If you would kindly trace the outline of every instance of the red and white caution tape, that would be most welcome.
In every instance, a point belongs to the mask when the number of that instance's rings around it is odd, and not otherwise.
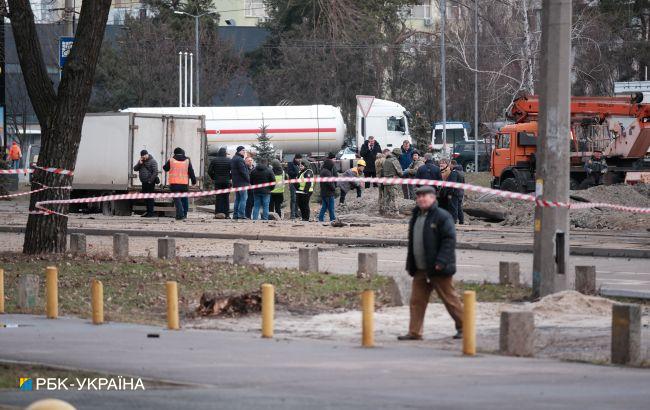
[[[46,172],[51,173],[63,175],[71,175],[69,176],[75,175],[73,171],[60,168],[48,167],[41,167],[35,165],[34,168],[36,169],[10,169],[6,170],[4,169],[0,169],[0,174],[26,174],[33,173],[37,169],[42,170]]]
[[[3,199],[17,197],[31,194],[43,191],[50,189],[71,189],[73,188],[69,186],[63,187],[48,187],[42,184],[38,184],[43,186],[44,187],[35,190],[24,192],[12,194],[4,195],[0,195],[0,199]]]
[[[462,183],[423,179],[386,178],[352,177],[316,177],[301,179],[293,179],[285,181],[286,184],[306,182],[314,183],[323,182],[361,182],[378,183],[388,185],[411,185],[443,187],[458,189],[474,192],[490,194],[505,198],[530,202],[545,207],[560,207],[572,209],[601,208],[608,208],[625,212],[650,214],[650,208],[634,207],[613,204],[591,203],[567,203],[541,200],[532,195],[499,190]],[[46,214],[67,216],[44,207],[48,205],[75,204],[138,199],[169,199],[185,197],[192,198],[210,196],[274,186],[276,182],[270,182],[242,187],[228,188],[207,191],[164,193],[134,193],[110,195],[95,197],[41,201],[36,204],[36,212],[40,211]]]

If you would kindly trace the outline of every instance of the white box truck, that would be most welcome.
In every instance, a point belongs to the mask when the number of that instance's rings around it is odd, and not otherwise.
[[[109,113],[105,114],[88,114],[84,119],[73,181],[72,197],[98,196],[140,190],[141,184],[137,174],[132,168],[140,158],[140,151],[145,149],[158,161],[161,184],[156,189],[163,191],[167,191],[167,175],[162,170],[162,166],[172,156],[175,147],[181,147],[192,162],[198,181],[196,189],[201,186],[204,178],[206,151],[205,117],[198,115],[191,116],[124,113]],[[88,205],[101,206],[104,214],[115,215],[130,215],[133,210],[145,209],[133,201],[116,201]],[[171,201],[156,201],[156,211],[170,211]]]

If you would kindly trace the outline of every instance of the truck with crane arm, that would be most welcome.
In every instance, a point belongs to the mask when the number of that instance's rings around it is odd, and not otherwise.
[[[650,146],[650,103],[643,102],[643,95],[638,93],[630,96],[604,97],[572,97],[570,107],[570,147],[570,181],[571,189],[587,188],[591,185],[585,165],[595,152],[601,152],[609,170],[603,179],[606,184],[625,182],[627,172],[650,172],[650,158],[647,153]],[[539,100],[538,96],[522,96],[514,99],[506,111],[506,117],[515,123],[503,126],[496,135],[491,157],[492,187],[517,192],[530,192],[535,190],[535,169],[538,132]]]

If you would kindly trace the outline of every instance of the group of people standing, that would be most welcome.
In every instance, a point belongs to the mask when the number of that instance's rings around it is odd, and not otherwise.
[[[287,166],[286,172],[279,158],[269,161],[264,158],[258,158],[256,163],[251,155],[247,154],[245,147],[239,145],[233,158],[228,158],[226,148],[220,148],[215,158],[211,160],[207,173],[214,182],[215,189],[236,188],[243,188],[235,192],[235,198],[232,219],[268,220],[270,213],[274,212],[282,219],[285,189],[289,184],[290,204],[290,219],[302,219],[308,221],[310,217],[309,203],[313,192],[313,184],[309,181],[303,181],[299,183],[287,184],[287,179],[308,179],[314,176],[310,163],[298,153]],[[215,214],[222,214],[224,218],[230,218],[229,193],[217,195],[215,206]],[[246,188],[252,185],[266,184],[270,185],[251,189]]]
[[[436,162],[430,152],[423,156],[413,148],[408,140],[403,141],[402,147],[391,149],[383,149],[371,135],[361,147],[360,153],[365,165],[364,177],[393,177],[435,180],[464,183],[465,181],[463,169],[456,161],[443,158]],[[400,194],[406,199],[415,199],[415,186],[411,184],[393,185],[372,184],[379,189],[378,197],[380,214],[391,217],[398,215],[397,198]],[[464,224],[464,215],[462,209],[464,190],[444,187],[436,189],[439,206],[451,214],[455,222]],[[370,187],[370,183],[366,181],[366,188]]]
[[[209,163],[208,174],[217,189],[236,188],[232,219],[268,220],[272,211],[282,218],[285,190],[289,185],[290,219],[311,220],[310,204],[315,184],[308,180],[315,176],[311,163],[297,153],[285,169],[279,159],[258,158],[256,163],[243,146],[238,146],[232,158],[228,157],[226,147],[221,147]],[[350,179],[343,181],[319,181],[321,205],[317,220],[324,222],[327,213],[331,222],[336,219],[336,188],[339,187],[340,197],[339,206],[344,207],[349,191],[355,191],[358,198],[362,196],[363,183],[353,180],[360,177],[389,177],[425,179],[464,183],[462,167],[445,158],[436,163],[430,153],[421,157],[419,152],[412,148],[409,141],[404,141],[401,147],[392,149],[383,149],[371,135],[360,149],[361,158],[355,167],[347,170],[341,175]],[[163,170],[168,172],[168,182],[171,192],[188,192],[190,183],[195,186],[197,180],[190,160],[181,147],[174,149],[174,156],[164,164]],[[415,186],[411,184],[396,185],[372,183],[378,190],[379,212],[386,217],[398,216],[397,198],[400,194],[406,199],[415,199]],[[143,193],[151,193],[160,181],[158,177],[158,164],[147,151],[142,150],[140,161],[133,168],[139,172]],[[464,223],[462,210],[463,190],[444,187],[436,189],[439,206],[449,212],[455,222]],[[230,193],[216,195],[215,208],[215,217],[230,219]],[[323,162],[319,175],[323,178],[339,177],[332,154]],[[186,219],[189,206],[188,197],[174,198],[176,209],[176,219]],[[147,210],[143,217],[154,217],[154,199],[146,199]],[[290,179],[299,181],[288,185],[285,181]],[[249,185],[268,185],[250,189]],[[369,190],[371,183],[365,182],[365,188]]]

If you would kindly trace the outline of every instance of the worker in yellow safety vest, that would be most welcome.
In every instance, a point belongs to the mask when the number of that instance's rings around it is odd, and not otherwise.
[[[284,198],[285,184],[284,182],[287,178],[286,174],[282,166],[282,163],[277,159],[271,160],[271,165],[275,178],[276,183],[271,191],[270,212],[276,212],[281,219],[282,217],[282,210]]]
[[[310,221],[310,209],[309,204],[311,196],[313,192],[313,183],[310,181],[301,181],[296,184],[296,192],[297,204],[300,210],[301,216],[303,221]],[[298,178],[301,179],[313,178],[314,176],[311,165],[307,159],[302,159],[299,166],[300,172]]]
[[[164,171],[168,172],[167,182],[171,192],[189,192],[189,182],[191,181],[192,185],[196,185],[196,179],[190,158],[186,157],[183,149],[177,147],[174,151],[174,156],[167,161],[163,167]],[[188,196],[183,197],[174,198],[174,202],[176,210],[176,219],[181,220],[187,218],[189,206]]]

